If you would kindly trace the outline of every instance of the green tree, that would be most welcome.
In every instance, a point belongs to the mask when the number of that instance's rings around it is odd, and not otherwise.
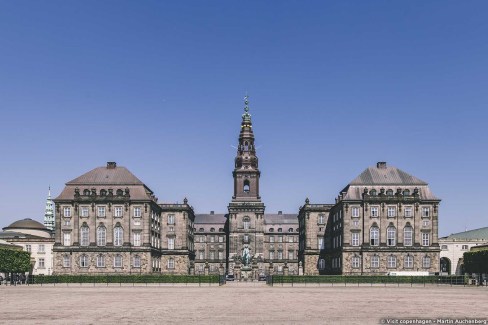
[[[479,274],[484,273],[488,273],[488,250],[480,250],[482,251],[465,252],[463,258],[465,271],[468,273],[475,273]]]
[[[28,272],[31,266],[30,263],[30,253],[23,251],[7,249],[0,249],[0,272],[7,273],[19,273]]]

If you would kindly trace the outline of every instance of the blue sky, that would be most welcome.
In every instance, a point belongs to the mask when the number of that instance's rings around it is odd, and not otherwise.
[[[242,97],[248,91],[262,173],[260,190],[268,212],[296,212],[307,196],[316,203],[331,203],[341,189],[367,167],[384,160],[428,182],[436,195],[441,198],[440,235],[488,225],[487,213],[483,205],[488,174],[487,128],[488,78],[488,2],[482,1],[71,1],[0,1],[0,131],[1,227],[27,216],[42,221],[48,185],[57,196],[66,182],[110,160],[127,167],[155,192],[162,202],[181,202],[186,195],[197,212],[225,211],[232,194],[232,169],[243,106]]]

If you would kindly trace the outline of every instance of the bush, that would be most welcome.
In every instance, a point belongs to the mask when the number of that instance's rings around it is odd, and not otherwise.
[[[358,276],[328,275],[306,276],[294,276],[272,275],[272,283],[331,283],[329,284],[337,283],[352,283],[350,284],[359,283],[366,283],[370,284],[381,283],[411,283],[418,284],[429,283],[433,284],[442,283],[462,284],[465,283],[464,277],[455,276],[451,277],[441,276],[390,276],[384,275],[372,276],[368,275]]]
[[[116,275],[113,274],[109,275],[61,275],[39,276],[33,277],[33,283],[36,284],[61,283],[219,283],[219,276],[217,275],[200,276],[180,275],[156,275],[152,274],[138,275]]]
[[[465,252],[463,258],[465,271],[468,273],[475,273],[479,274],[484,273],[488,273],[488,250],[480,250],[482,251]]]

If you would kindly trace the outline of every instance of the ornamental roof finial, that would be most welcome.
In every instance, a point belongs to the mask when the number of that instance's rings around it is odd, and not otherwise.
[[[245,103],[244,111],[247,113],[249,110],[249,97],[246,91],[246,94],[244,98],[244,105]]]

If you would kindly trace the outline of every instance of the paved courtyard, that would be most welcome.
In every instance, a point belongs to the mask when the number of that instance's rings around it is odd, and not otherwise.
[[[438,286],[422,287],[336,287],[269,287],[262,283],[233,283],[221,287],[169,286],[101,286],[78,285],[34,286],[0,287],[0,324],[163,324],[168,323],[231,324],[380,324],[383,318],[401,319],[406,318],[428,319],[447,318],[488,318],[488,288]]]

